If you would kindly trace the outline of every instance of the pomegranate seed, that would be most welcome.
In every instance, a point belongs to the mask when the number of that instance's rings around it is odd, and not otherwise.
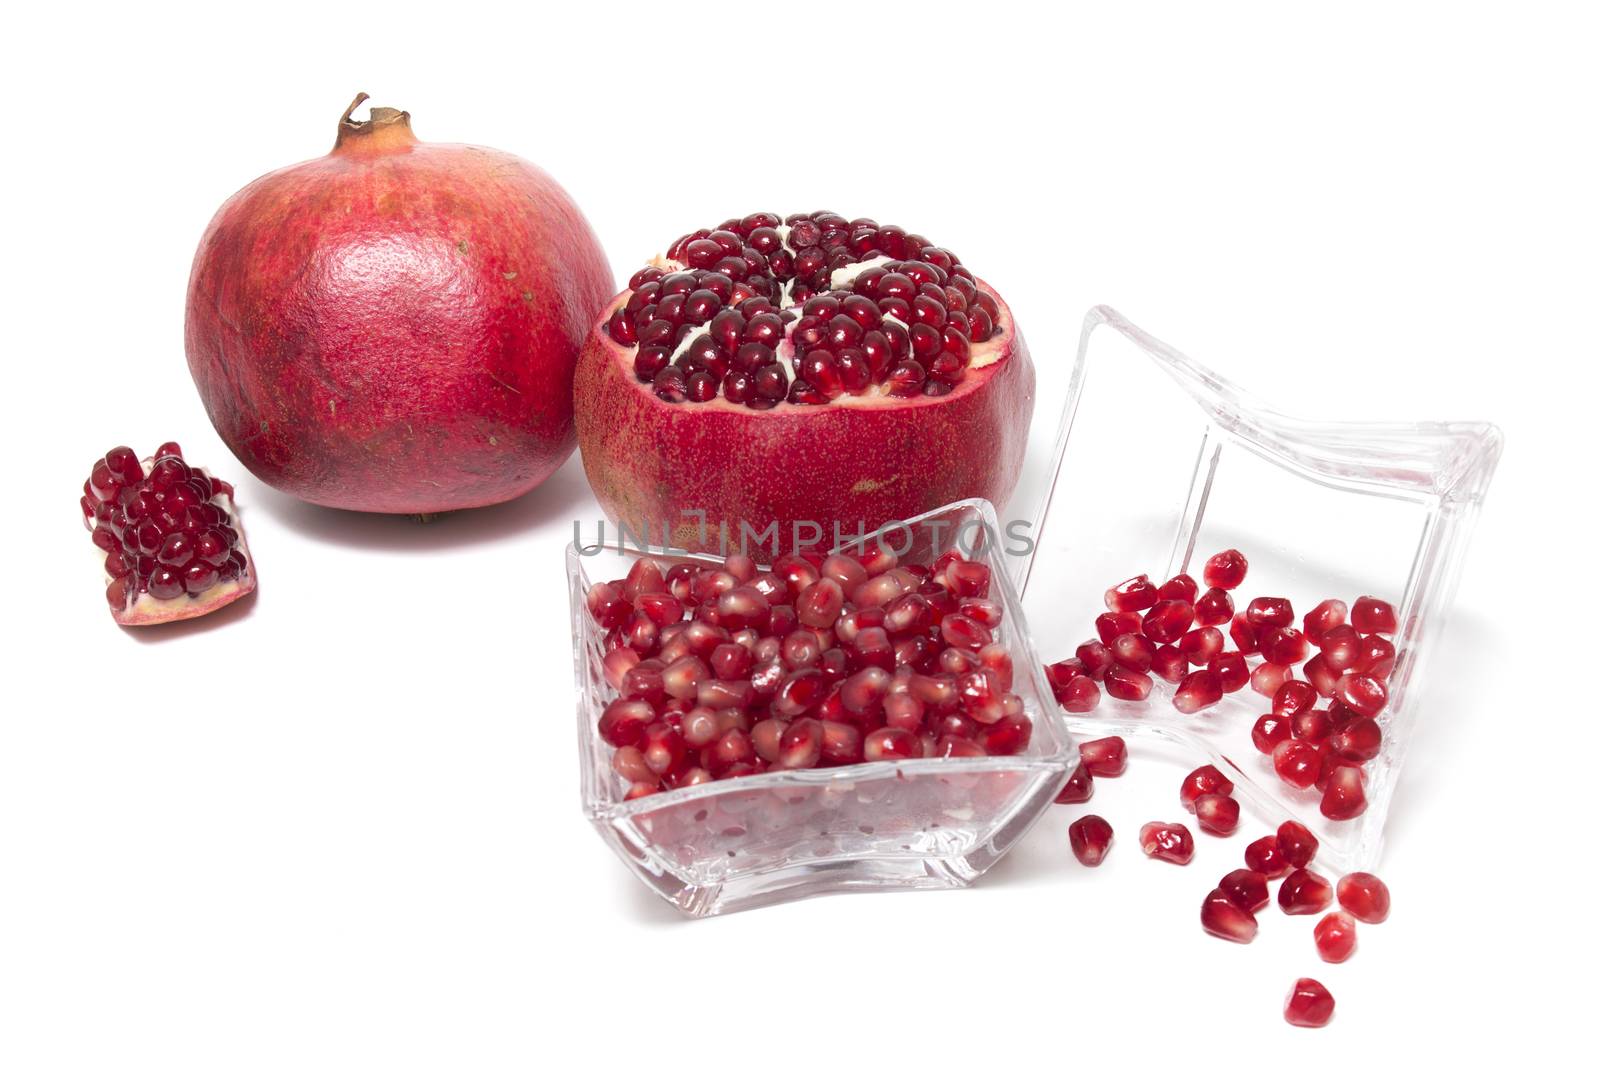
[[[1173,577],[1160,587],[1158,591],[1158,600],[1178,600],[1192,606],[1197,598],[1199,587],[1195,579],[1186,574],[1180,574]]]
[[[1008,715],[998,722],[983,729],[977,739],[987,753],[992,756],[1012,755],[1025,750],[1032,734],[1032,720],[1021,711]]]
[[[1288,739],[1291,731],[1289,718],[1268,714],[1258,718],[1251,732],[1252,742],[1259,752],[1270,756],[1280,742]]]
[[[1151,583],[1147,575],[1141,575],[1128,579],[1107,590],[1104,597],[1106,607],[1112,612],[1142,612],[1153,607],[1157,603],[1158,593],[1157,587]]]
[[[1146,672],[1150,669],[1156,649],[1151,639],[1140,634],[1121,634],[1109,645],[1113,659],[1119,664],[1133,671]]]
[[[1231,590],[1237,588],[1243,581],[1248,570],[1248,563],[1245,556],[1236,549],[1228,549],[1210,557],[1204,566],[1203,573],[1205,583],[1209,589]]]
[[[1093,785],[1092,774],[1081,760],[1053,801],[1058,804],[1084,803],[1091,798],[1093,793]]]
[[[1101,864],[1113,841],[1113,830],[1109,823],[1100,816],[1091,814],[1081,817],[1070,825],[1068,831],[1069,841],[1073,852],[1078,861],[1085,866],[1096,867]]]
[[[1251,914],[1259,911],[1267,905],[1270,899],[1270,893],[1267,876],[1253,869],[1244,868],[1231,871],[1220,880],[1218,887],[1236,906]]]
[[[1179,685],[1173,697],[1173,706],[1182,713],[1191,714],[1218,703],[1224,694],[1220,675],[1210,670],[1198,670],[1188,674]]]
[[[1251,672],[1242,652],[1222,652],[1214,658],[1206,669],[1207,673],[1214,674],[1223,693],[1236,692],[1244,688],[1251,678]]]
[[[1326,661],[1324,654],[1318,654],[1307,661],[1303,669],[1307,681],[1321,697],[1333,697],[1341,672]]]
[[[1195,604],[1195,621],[1200,626],[1220,626],[1228,623],[1234,618],[1234,605],[1231,597],[1227,591],[1220,589],[1212,589],[1199,597]]]
[[[775,764],[786,769],[808,768],[816,766],[820,762],[823,750],[824,728],[822,723],[814,719],[803,717],[795,720],[782,732]]]
[[[1296,982],[1284,1005],[1284,1019],[1292,1025],[1300,1027],[1317,1028],[1326,1025],[1334,1011],[1335,1005],[1333,997],[1321,983],[1309,978],[1299,978]]]
[[[1370,596],[1360,596],[1355,602],[1350,611],[1350,622],[1357,632],[1364,635],[1373,634],[1392,635],[1397,632],[1397,625],[1395,609],[1389,602]]]
[[[1384,682],[1370,674],[1362,673],[1353,673],[1342,676],[1336,684],[1335,691],[1340,700],[1358,713],[1371,717],[1378,715],[1387,704],[1388,696],[1387,688]]]
[[[1195,802],[1195,812],[1200,829],[1216,836],[1230,836],[1237,828],[1240,815],[1240,804],[1230,796],[1209,793],[1198,796]]]
[[[1127,701],[1142,701],[1147,699],[1153,687],[1153,682],[1149,675],[1132,670],[1120,664],[1113,663],[1105,672],[1104,683],[1106,693],[1114,698]]]
[[[1378,679],[1387,679],[1393,670],[1396,654],[1395,646],[1383,637],[1376,635],[1366,635],[1360,639],[1359,652],[1351,667],[1355,672],[1369,674]]]
[[[1101,641],[1109,646],[1119,635],[1140,633],[1143,620],[1137,612],[1106,612],[1096,617],[1095,626]]]
[[[1079,745],[1081,765],[1087,768],[1094,778],[1117,777],[1125,772],[1127,761],[1127,748],[1124,738],[1112,736],[1085,742]]]
[[[1165,600],[1159,602],[1143,617],[1142,632],[1151,640],[1161,644],[1171,643],[1186,633],[1193,622],[1195,613],[1192,604],[1183,600]]]
[[[1291,732],[1296,739],[1314,745],[1320,744],[1332,730],[1331,719],[1328,710],[1323,708],[1309,707],[1295,713],[1290,717]]]
[[[1246,655],[1255,654],[1258,650],[1255,627],[1242,612],[1234,616],[1229,629],[1229,634],[1239,652]]]
[[[1342,766],[1335,769],[1328,778],[1319,808],[1322,814],[1329,819],[1341,821],[1357,818],[1366,808],[1363,776],[1358,766]]]
[[[1274,750],[1272,756],[1274,767],[1280,779],[1299,789],[1309,789],[1315,785],[1322,765],[1321,754],[1314,745],[1300,740],[1290,739],[1281,742]]]
[[[915,735],[906,730],[884,727],[872,732],[865,737],[863,744],[864,759],[869,762],[884,760],[911,758],[922,755],[922,747]]]
[[[1151,673],[1173,684],[1180,683],[1189,673],[1189,666],[1183,654],[1173,645],[1162,645],[1156,649],[1151,661]]]
[[[1279,852],[1285,862],[1292,868],[1303,868],[1309,865],[1316,855],[1319,845],[1318,840],[1312,832],[1302,824],[1292,819],[1280,824],[1276,837]]]
[[[1177,646],[1189,663],[1195,666],[1206,666],[1223,648],[1223,637],[1220,631],[1214,626],[1202,626],[1185,634],[1177,641]]]
[[[1320,919],[1314,930],[1314,938],[1319,956],[1326,962],[1335,964],[1344,962],[1353,954],[1357,946],[1355,922],[1344,912],[1334,912]]]
[[[1352,666],[1360,655],[1361,639],[1354,629],[1348,625],[1342,624],[1330,628],[1323,636],[1321,644],[1321,658],[1332,668],[1342,671]]]
[[[1235,903],[1228,894],[1219,888],[1211,890],[1203,901],[1200,918],[1202,927],[1208,933],[1221,939],[1243,944],[1252,942],[1258,931],[1257,921],[1249,912]]]
[[[946,615],[939,624],[939,632],[945,642],[952,647],[976,650],[988,644],[993,640],[991,632],[981,624],[963,615]]]
[[[1314,705],[1318,695],[1316,690],[1307,682],[1295,680],[1285,682],[1272,697],[1274,715],[1287,716]]]
[[[1193,857],[1194,848],[1192,836],[1186,827],[1177,823],[1149,822],[1142,827],[1140,833],[1141,848],[1148,857],[1179,865],[1187,865]]]
[[[1374,924],[1383,922],[1390,912],[1390,895],[1386,885],[1375,875],[1363,872],[1357,872],[1341,877],[1337,887],[1337,895],[1340,906],[1351,915],[1362,922]]]
[[[1381,749],[1382,731],[1374,719],[1358,717],[1338,728],[1329,739],[1329,748],[1342,759],[1357,762],[1365,762],[1375,757]]]
[[[1084,671],[1081,663],[1075,658],[1071,658],[1046,665],[1044,669],[1047,680],[1058,700],[1061,698],[1061,691],[1072,679],[1083,676]]]
[[[1278,897],[1279,906],[1287,915],[1315,914],[1327,909],[1333,898],[1333,888],[1326,879],[1306,868],[1300,868],[1291,872],[1280,886]]]
[[[822,578],[806,587],[795,599],[795,608],[798,621],[803,625],[816,628],[831,627],[842,612],[846,597],[840,585],[831,579]]]
[[[1245,859],[1247,868],[1262,875],[1270,880],[1286,875],[1290,869],[1290,865],[1283,855],[1276,835],[1268,835],[1255,840],[1245,848]]]
[[[1314,645],[1321,646],[1323,642],[1323,636],[1330,630],[1345,623],[1347,618],[1347,608],[1344,602],[1336,599],[1329,599],[1323,601],[1305,614],[1302,628],[1309,642]]]
[[[1186,810],[1194,812],[1197,798],[1203,795],[1212,794],[1227,796],[1233,793],[1233,783],[1227,778],[1213,765],[1208,764],[1197,768],[1185,778],[1180,788],[1180,801]]]
[[[1292,668],[1269,663],[1262,663],[1251,672],[1250,679],[1251,688],[1258,693],[1270,699],[1274,697],[1283,684],[1292,678]]]
[[[1099,703],[1100,689],[1093,679],[1087,676],[1079,676],[1070,680],[1057,694],[1058,700],[1064,710],[1070,713],[1081,714],[1092,712]]]
[[[980,562],[957,560],[946,567],[944,575],[950,589],[958,597],[969,597],[980,598],[988,596],[991,576],[988,566]]]
[[[647,702],[640,700],[619,699],[608,706],[602,713],[598,721],[598,730],[603,739],[613,746],[619,748],[637,745],[643,739],[645,726],[654,721],[656,717],[655,709]]]
[[[1267,662],[1283,666],[1290,666],[1306,658],[1309,651],[1309,643],[1301,632],[1291,627],[1268,627],[1260,632],[1257,639],[1258,648]]]

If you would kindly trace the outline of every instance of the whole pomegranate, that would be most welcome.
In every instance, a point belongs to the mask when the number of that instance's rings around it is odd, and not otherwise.
[[[614,285],[608,262],[578,207],[546,173],[517,157],[478,146],[418,142],[406,112],[373,107],[369,121],[351,120],[362,93],[341,118],[332,153],[261,177],[228,199],[213,218],[197,249],[188,290],[185,341],[190,368],[210,418],[226,443],[253,473],[276,488],[319,504],[364,511],[423,514],[494,504],[529,491],[556,470],[573,449],[572,380],[577,349]]]
[[[608,517],[655,542],[716,549],[725,528],[731,548],[763,558],[848,536],[970,496],[1004,504],[1019,476],[1034,399],[1035,376],[1027,347],[1004,301],[948,251],[896,226],[824,212],[788,216],[759,212],[681,237],[657,262],[635,273],[598,322],[580,355],[575,386],[578,439],[587,475]]]

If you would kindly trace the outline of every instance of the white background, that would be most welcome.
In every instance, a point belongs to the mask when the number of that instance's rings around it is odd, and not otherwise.
[[[1292,1057],[1308,1064],[1395,1047],[1520,1051],[1574,1036],[1592,1015],[1595,575],[1592,570],[1596,261],[1596,33],[1576,9],[1363,7],[1098,5],[1087,15],[1003,4],[593,5],[556,12],[517,6],[285,4],[11,12],[5,42],[3,530],[6,598],[0,717],[0,1063],[516,1063],[606,1050],[636,1062],[959,1059],[1097,1063],[1103,1055]],[[213,435],[190,383],[181,346],[182,300],[193,246],[217,204],[258,173],[324,152],[355,90],[411,112],[420,137],[490,144],[540,162],[584,205],[620,276],[681,231],[752,210],[830,209],[902,223],[950,246],[1007,295],[1031,341],[1042,379],[1031,466],[1013,510],[1030,513],[1082,311],[1102,301],[1280,405],[1309,416],[1494,419],[1508,437],[1394,811],[1384,864],[1396,911],[1341,968],[1315,960],[1310,921],[1270,912],[1249,949],[1204,937],[1194,917],[1203,891],[1263,828],[1253,822],[1182,870],[1149,863],[1131,846],[1139,822],[1173,815],[1181,764],[1150,755],[1093,799],[1122,837],[1098,872],[1073,864],[1060,808],[972,892],[834,897],[690,924],[645,893],[580,818],[561,548],[576,520],[599,516],[576,459],[523,501],[430,524],[315,510],[253,481]],[[169,437],[238,486],[263,585],[249,608],[173,633],[123,633],[109,620],[75,500],[92,459],[117,442],[145,452]],[[1282,994],[1297,974],[1321,975],[1340,1001],[1326,1031],[1294,1032],[1278,1018]],[[697,144],[709,112],[723,135]]]

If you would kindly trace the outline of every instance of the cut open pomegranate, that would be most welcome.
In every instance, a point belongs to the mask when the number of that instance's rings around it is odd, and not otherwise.
[[[235,511],[232,485],[184,462],[179,445],[167,442],[143,463],[126,445],[114,448],[94,464],[79,504],[93,543],[100,550],[107,579],[106,598],[114,619],[124,626],[150,625],[191,618],[213,612],[251,593],[257,586],[256,570]]]

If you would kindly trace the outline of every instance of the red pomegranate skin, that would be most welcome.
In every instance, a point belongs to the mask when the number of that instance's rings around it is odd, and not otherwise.
[[[404,113],[375,107],[368,122],[341,121],[338,143],[331,154],[265,175],[238,192],[220,208],[199,244],[189,284],[185,336],[189,366],[211,420],[228,446],[256,477],[281,490],[317,504],[362,511],[425,514],[488,505],[520,496],[551,475],[573,450],[572,383],[576,352],[615,284],[607,261],[580,209],[546,173],[513,155],[477,146],[418,142]]]
[[[579,357],[575,388],[579,446],[587,477],[607,517],[637,533],[645,523],[652,542],[702,548],[701,520],[684,512],[705,511],[706,549],[719,550],[718,523],[726,520],[732,549],[737,550],[741,520],[758,533],[776,519],[782,540],[780,551],[790,551],[796,520],[821,523],[820,551],[833,547],[835,521],[844,539],[961,499],[981,496],[1002,507],[1019,478],[1034,401],[1035,373],[1027,347],[1004,301],[980,281],[1001,307],[998,323],[1006,356],[988,366],[970,370],[955,391],[941,398],[877,399],[869,406],[849,397],[821,406],[783,404],[762,412],[734,406],[719,398],[706,404],[664,402],[630,374],[630,354],[607,335],[605,321],[627,292],[606,308]],[[770,541],[745,545],[763,563],[773,556]]]

